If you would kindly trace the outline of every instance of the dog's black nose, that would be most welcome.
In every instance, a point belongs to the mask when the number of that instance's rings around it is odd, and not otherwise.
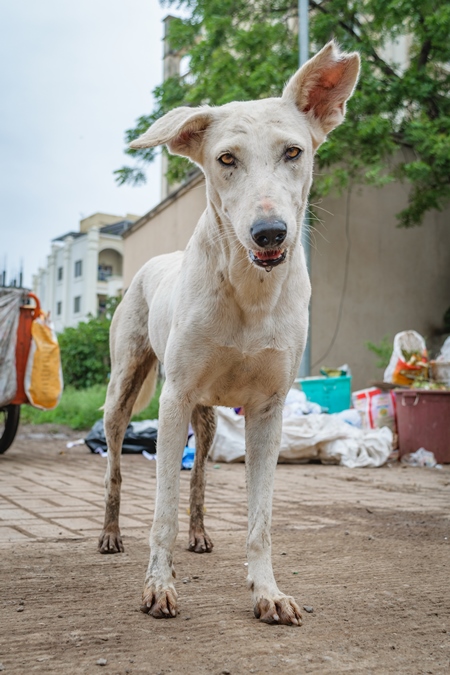
[[[258,220],[251,226],[250,231],[252,238],[259,247],[267,249],[275,249],[280,247],[286,237],[287,231],[287,226],[283,221],[275,220]]]

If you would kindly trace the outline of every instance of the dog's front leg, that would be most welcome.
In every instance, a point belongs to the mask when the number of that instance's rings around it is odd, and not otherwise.
[[[293,598],[285,595],[279,591],[273,573],[271,557],[271,538],[270,531],[271,525],[274,476],[280,448],[282,419],[282,406],[277,402],[270,402],[255,410],[246,410],[246,464],[248,499],[248,534],[247,545],[248,567],[248,584],[252,591],[255,616],[265,622],[272,623],[301,625],[301,614],[298,606]]]
[[[157,453],[157,487],[154,519],[150,535],[150,559],[144,586],[141,610],[157,618],[169,618],[177,615],[177,596],[173,582],[174,573],[173,564],[173,551],[178,529],[179,480],[182,454],[186,442],[189,422],[192,406],[174,392],[168,392],[168,384],[166,381],[160,401]]]

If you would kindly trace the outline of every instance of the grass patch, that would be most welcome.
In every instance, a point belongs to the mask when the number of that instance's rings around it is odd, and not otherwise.
[[[106,395],[106,385],[94,385],[86,389],[76,389],[70,386],[65,388],[60,402],[56,409],[48,411],[41,411],[29,405],[23,405],[21,409],[21,423],[40,424],[48,423],[65,425],[75,430],[83,430],[90,429],[97,420],[103,418],[103,411],[99,409],[104,404]],[[154,397],[147,408],[131,419],[136,420],[154,419],[158,417],[159,407],[159,398],[162,385],[159,383]]]

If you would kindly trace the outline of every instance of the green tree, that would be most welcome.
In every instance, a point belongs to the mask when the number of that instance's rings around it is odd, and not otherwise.
[[[428,210],[445,208],[450,196],[450,99],[448,95],[450,76],[450,4],[443,0],[309,0],[311,52],[314,52],[334,36],[345,50],[358,50],[362,57],[362,71],[359,86],[349,106],[346,123],[337,129],[319,150],[314,188],[315,194],[323,196],[332,190],[345,188],[351,181],[379,186],[399,179],[410,186],[408,206],[398,216],[399,224],[406,227],[420,224]],[[136,138],[155,120],[176,106],[206,104],[220,105],[233,100],[245,100],[280,95],[284,84],[297,68],[298,52],[296,28],[297,0],[165,0],[168,6],[177,5],[190,13],[187,19],[174,19],[170,25],[169,39],[172,47],[190,56],[190,78],[172,77],[154,90],[155,107],[152,112],[139,118],[135,127],[126,132],[127,143]],[[139,183],[145,181],[145,165],[154,159],[154,149],[129,150],[125,152],[138,160],[134,166],[125,166],[115,172],[118,183]],[[406,38],[409,46],[407,63],[392,63],[386,59],[386,48],[393,41]],[[177,181],[187,173],[188,163],[186,159],[170,157],[168,174],[169,181]]]
[[[87,322],[81,322],[75,327],[67,327],[58,336],[58,341],[60,346],[62,366],[65,385],[71,385],[77,389],[84,389],[94,385],[103,384],[107,382],[111,366],[109,348],[109,332],[113,314],[119,302],[119,298],[108,298],[105,315],[97,318],[91,317]]]

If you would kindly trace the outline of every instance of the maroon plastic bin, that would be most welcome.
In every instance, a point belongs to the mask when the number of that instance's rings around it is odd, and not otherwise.
[[[443,391],[411,390],[395,390],[398,432],[399,438],[399,456],[414,452],[422,447],[433,452],[438,463],[450,463],[450,391]]]

